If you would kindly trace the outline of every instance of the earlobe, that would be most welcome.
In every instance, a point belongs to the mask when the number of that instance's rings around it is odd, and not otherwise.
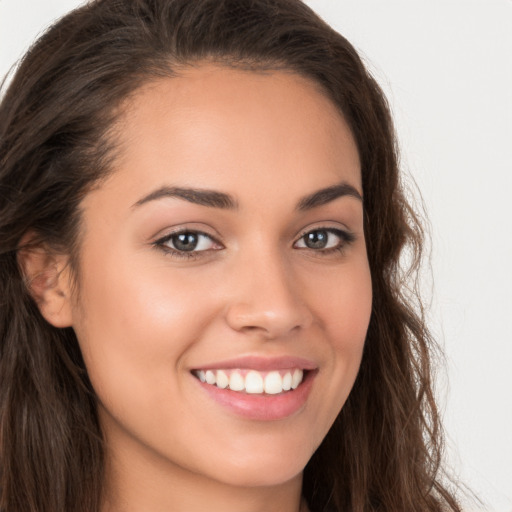
[[[38,307],[43,317],[54,327],[62,328],[72,326],[72,321],[70,273],[67,256],[53,253],[43,246],[26,246],[18,250],[17,259],[28,290]]]

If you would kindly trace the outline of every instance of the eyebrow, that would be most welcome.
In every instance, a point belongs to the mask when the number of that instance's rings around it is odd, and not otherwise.
[[[362,195],[355,187],[347,183],[343,182],[317,191],[302,198],[298,203],[296,208],[300,211],[305,211],[324,205],[344,196],[350,196],[362,201]]]
[[[208,207],[224,209],[238,209],[238,204],[232,196],[221,192],[211,190],[190,188],[174,187],[161,187],[136,202],[133,207],[139,206],[148,202],[164,198],[179,198],[187,201],[193,203]]]
[[[223,209],[234,210],[238,209],[238,203],[231,195],[214,190],[166,186],[158,189],[145,196],[134,204],[133,207],[137,207],[154,200],[158,200],[164,198],[178,198],[196,204],[208,207]],[[301,211],[307,211],[326,204],[345,196],[350,196],[362,201],[362,195],[355,187],[347,183],[343,182],[314,192],[301,198],[297,203],[296,210]]]

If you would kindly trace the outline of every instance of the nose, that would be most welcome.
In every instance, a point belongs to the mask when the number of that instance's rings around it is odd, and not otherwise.
[[[260,252],[257,258],[241,262],[234,271],[230,279],[232,290],[226,316],[227,322],[232,329],[241,332],[254,334],[270,340],[288,336],[292,333],[309,327],[313,321],[313,314],[307,302],[306,290],[302,289],[299,282],[294,275],[290,264],[275,254],[269,254],[265,256]]]

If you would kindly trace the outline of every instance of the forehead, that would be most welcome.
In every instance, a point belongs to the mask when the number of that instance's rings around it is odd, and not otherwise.
[[[348,180],[360,190],[361,182],[358,152],[350,130],[338,109],[317,84],[295,73],[282,71],[261,72],[247,71],[212,65],[203,65],[183,70],[178,77],[158,79],[143,86],[124,106],[117,128],[119,143],[118,157],[114,165],[113,177],[124,190],[123,194],[135,196],[156,187],[169,185],[202,187],[210,189],[220,189],[235,196],[261,191],[268,194],[282,182],[287,182],[289,194],[303,195],[305,191]]]

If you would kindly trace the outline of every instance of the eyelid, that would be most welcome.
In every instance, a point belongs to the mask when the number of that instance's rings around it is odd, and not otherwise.
[[[300,231],[296,237],[294,243],[301,239],[307,234],[316,231],[326,231],[337,234],[341,233],[350,237],[355,237],[355,233],[347,227],[339,225],[319,224],[315,223],[304,228],[300,230]]]
[[[225,245],[221,242],[222,238],[218,232],[212,228],[203,224],[197,225],[200,223],[185,223],[172,227],[168,227],[159,231],[158,233],[151,238],[152,242],[150,243],[155,243],[183,233],[190,233],[207,236],[220,245]]]

